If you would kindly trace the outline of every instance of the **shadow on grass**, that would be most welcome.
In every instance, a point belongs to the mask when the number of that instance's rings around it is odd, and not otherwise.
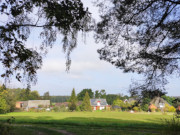
[[[135,120],[127,120],[108,118],[104,118],[90,117],[86,118],[82,117],[70,117],[62,119],[56,119],[50,116],[41,116],[37,117],[25,116],[16,116],[15,119],[15,123],[20,124],[43,124],[58,125],[62,125],[79,126],[98,127],[104,127],[123,128],[137,128],[142,129],[140,128],[147,129],[161,129],[162,127],[162,125],[161,124],[157,124],[157,120],[162,120],[160,119],[155,120],[149,119],[147,120],[150,122],[146,122]],[[10,116],[1,117],[0,115],[0,121],[6,121],[9,117]]]

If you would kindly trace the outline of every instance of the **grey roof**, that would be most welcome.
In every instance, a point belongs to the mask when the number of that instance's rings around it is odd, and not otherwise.
[[[106,99],[90,99],[91,106],[97,106],[97,102],[100,101],[100,106],[104,106],[108,105]]]
[[[167,101],[160,97],[156,97],[153,99],[152,100],[150,103],[150,104],[154,104],[155,106],[159,108],[161,103],[164,104],[169,104],[167,105],[171,106]]]
[[[48,106],[46,107],[50,106],[50,100],[30,100],[26,101],[18,101],[23,103],[23,108],[28,108],[26,107],[31,108],[33,107],[38,108],[39,105]]]

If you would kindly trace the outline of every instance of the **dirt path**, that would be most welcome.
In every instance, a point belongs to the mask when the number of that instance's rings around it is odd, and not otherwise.
[[[52,128],[47,127],[49,128],[46,128],[46,129],[55,131],[59,133],[61,133],[65,135],[75,135],[65,130],[61,130]],[[44,128],[44,127],[43,126],[43,128]]]

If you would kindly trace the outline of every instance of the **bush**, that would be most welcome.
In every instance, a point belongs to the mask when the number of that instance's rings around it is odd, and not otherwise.
[[[141,109],[144,111],[148,111],[149,109],[149,105],[147,104],[145,104],[141,106]]]
[[[151,112],[156,112],[156,109],[155,108],[151,108]]]
[[[165,106],[163,110],[165,111],[163,112],[176,112],[176,109],[172,106],[167,105],[169,104],[165,104]]]
[[[165,104],[165,107],[163,109],[164,112],[168,112],[170,107],[168,104]]]
[[[158,112],[162,112],[161,111],[158,107],[156,111]]]
[[[65,109],[67,108],[63,105],[59,106],[55,106],[53,109],[53,112],[65,112],[69,110],[67,109]]]
[[[137,112],[138,110],[139,112],[139,107],[133,107],[133,110]]]
[[[78,105],[76,108],[76,111],[79,111],[77,112],[81,111],[80,107]]]
[[[7,113],[8,109],[8,106],[6,100],[2,97],[0,97],[0,114]]]
[[[176,108],[172,106],[170,106],[168,112],[176,112]]]

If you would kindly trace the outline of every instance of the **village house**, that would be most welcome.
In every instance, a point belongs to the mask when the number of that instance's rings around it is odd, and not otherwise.
[[[154,108],[154,107],[158,108],[162,110],[165,106],[165,104],[169,104],[167,105],[171,106],[167,101],[160,97],[156,97],[152,99],[150,103],[149,109],[151,109],[151,107]]]
[[[16,108],[26,110],[27,111],[31,108],[49,108],[50,106],[50,100],[30,100],[26,101],[17,101],[16,104]]]
[[[90,103],[92,108],[92,110],[102,110],[110,107],[107,103],[106,99],[90,99]]]

